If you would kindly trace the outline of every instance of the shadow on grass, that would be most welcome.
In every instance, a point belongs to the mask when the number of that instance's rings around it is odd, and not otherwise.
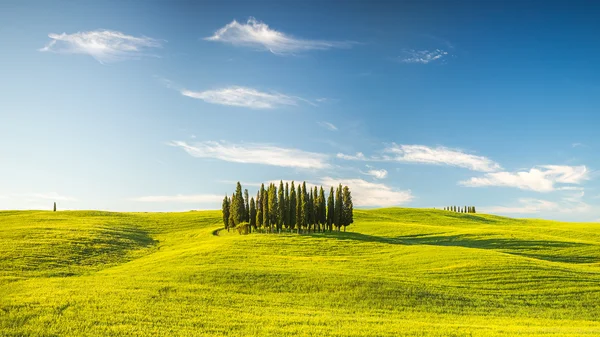
[[[353,240],[365,242],[372,242],[389,244],[410,245],[420,245],[451,246],[480,249],[493,250],[510,254],[533,258],[543,260],[556,262],[579,263],[594,263],[600,261],[600,256],[580,253],[585,250],[589,251],[594,245],[583,243],[561,241],[543,240],[526,240],[515,238],[488,238],[476,237],[468,235],[436,235],[441,233],[422,235],[410,235],[398,237],[381,237],[352,232],[333,232],[329,233],[318,233],[309,235],[316,238],[324,238],[340,240]]]

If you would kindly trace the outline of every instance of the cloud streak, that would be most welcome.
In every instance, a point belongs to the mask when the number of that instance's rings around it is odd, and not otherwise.
[[[400,145],[394,144],[383,151],[392,155],[390,156],[385,156],[384,159],[402,162],[418,163],[440,165],[446,165],[464,168],[475,171],[488,172],[493,172],[502,168],[499,164],[486,157],[466,153],[460,150],[443,147],[430,147],[422,145]]]
[[[210,41],[227,43],[236,46],[248,47],[258,49],[269,51],[274,54],[280,55],[284,55],[313,50],[325,50],[335,48],[350,48],[355,42],[341,41],[311,40],[295,38],[289,35],[270,28],[267,24],[250,17],[246,23],[240,23],[235,20],[215,32],[212,36],[205,38],[205,40]]]
[[[383,179],[387,177],[388,173],[388,171],[384,169],[378,169],[380,170],[375,169],[371,169],[366,172],[361,172],[361,173],[372,176],[373,177],[376,179]]]
[[[427,50],[420,50],[420,51],[412,49],[404,50],[404,56],[400,57],[400,61],[404,63],[408,63],[427,64],[434,61],[439,60],[448,55],[448,52],[440,49],[436,49],[431,51]]]
[[[588,179],[588,169],[584,166],[570,166],[548,165],[543,165],[530,169],[529,171],[509,172],[498,172],[488,173],[481,177],[474,177],[468,180],[459,182],[460,185],[471,187],[483,187],[488,186],[511,187],[539,192],[550,192],[559,189],[574,189],[570,186],[556,188],[556,184],[579,184]]]
[[[291,148],[285,148],[264,144],[249,143],[235,144],[227,142],[211,141],[198,142],[192,144],[182,141],[171,141],[169,145],[181,148],[190,155],[199,158],[212,158],[230,162],[240,163],[259,164],[283,167],[290,167],[304,169],[323,169],[331,167],[327,162],[328,156],[324,154],[309,152]]]
[[[337,131],[338,129],[335,125],[329,122],[323,121],[319,122],[317,124],[322,127],[331,131]]]
[[[71,34],[56,34],[52,33],[47,36],[52,40],[38,51],[71,54],[85,54],[91,56],[101,63],[112,62],[147,56],[146,51],[153,48],[161,48],[163,41],[147,37],[136,37],[125,34],[121,32],[108,30],[94,30],[96,31],[79,32]]]
[[[263,92],[250,88],[238,86],[232,86],[224,88],[197,92],[184,89],[180,91],[182,95],[193,98],[202,100],[208,103],[215,104],[248,108],[253,109],[273,109],[285,106],[297,106],[299,101],[304,101],[314,105],[314,104],[302,98],[274,92]]]

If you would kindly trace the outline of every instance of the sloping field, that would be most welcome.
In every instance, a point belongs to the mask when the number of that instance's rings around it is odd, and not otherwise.
[[[346,233],[290,234],[255,234],[244,236],[217,230],[222,226],[220,211],[174,213],[44,212],[38,211],[0,212],[0,336],[416,336],[600,336],[600,225],[512,219],[478,214],[460,214],[433,210],[395,209],[355,210],[355,222]]]

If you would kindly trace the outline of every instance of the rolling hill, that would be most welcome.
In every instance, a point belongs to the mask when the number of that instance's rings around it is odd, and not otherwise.
[[[479,214],[463,214],[427,209],[390,208],[371,210],[355,210],[355,222],[345,233],[287,234],[253,234],[244,236],[222,230],[220,211],[203,211],[180,213],[118,213],[94,211],[0,211],[0,336],[11,336],[596,336],[600,335],[600,224],[515,219]]]

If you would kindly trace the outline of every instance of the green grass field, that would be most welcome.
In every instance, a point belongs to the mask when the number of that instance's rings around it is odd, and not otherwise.
[[[346,233],[308,234],[255,234],[244,236],[217,230],[222,227],[220,211],[177,213],[115,213],[92,211],[55,212],[27,211],[0,212],[0,336],[396,336],[600,336],[600,225],[512,219],[478,214],[457,214],[440,210],[399,209],[355,210],[355,222]]]

